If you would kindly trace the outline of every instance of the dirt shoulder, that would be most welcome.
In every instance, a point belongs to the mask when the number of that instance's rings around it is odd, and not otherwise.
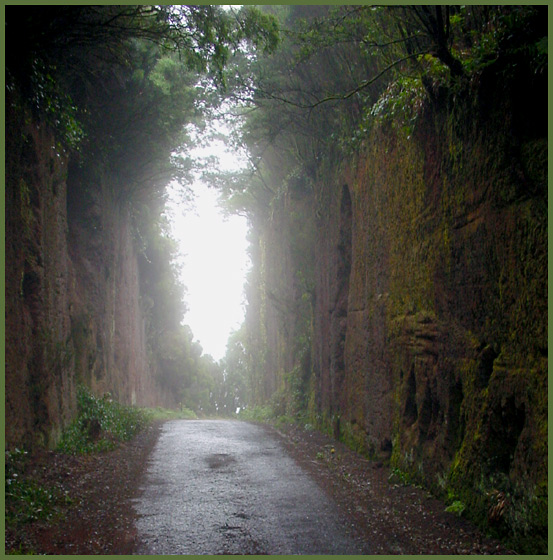
[[[444,511],[445,505],[419,488],[390,483],[388,469],[380,463],[368,461],[341,444],[319,433],[290,426],[277,430],[284,444],[295,459],[314,476],[323,489],[329,493],[357,528],[358,537],[371,543],[371,548],[383,554],[509,554],[509,550],[496,541],[488,539],[464,519]],[[91,456],[71,456],[53,452],[41,452],[29,458],[23,476],[30,477],[42,486],[70,496],[73,502],[60,507],[60,516],[48,521],[34,521],[17,529],[6,527],[6,552],[45,554],[131,554],[135,550],[136,538],[132,500],[137,494],[149,455],[159,437],[160,423],[148,427],[134,439],[113,451]]]
[[[307,431],[295,426],[287,426],[278,430],[289,452],[305,468],[310,471],[322,488],[331,495],[339,506],[350,518],[357,529],[359,538],[371,543],[371,548],[377,550],[379,554],[479,554],[514,554],[497,540],[488,538],[468,521],[455,514],[444,511],[446,505],[421,488],[395,483],[390,476],[390,469],[380,462],[367,460],[344,445],[316,431]]]
[[[53,489],[57,494],[67,493],[73,503],[59,506],[59,515],[48,521],[34,521],[16,529],[6,527],[6,553],[12,552],[42,554],[76,554],[80,555],[99,554],[132,554],[135,542],[134,513],[131,502],[138,490],[140,480],[146,467],[147,459],[157,440],[161,424],[156,422],[138,434],[132,441],[122,444],[114,451],[91,455],[67,455],[51,451],[38,453],[28,458],[25,470],[21,475],[29,477],[45,488]]]

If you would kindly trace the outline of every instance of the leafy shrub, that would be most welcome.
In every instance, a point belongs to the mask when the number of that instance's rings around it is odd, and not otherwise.
[[[364,138],[372,122],[380,123],[387,122],[395,129],[403,134],[405,138],[409,139],[413,132],[415,124],[422,111],[423,104],[426,98],[426,92],[420,79],[403,76],[390,83],[377,101],[366,115],[357,132],[360,137]],[[440,75],[439,65],[435,59],[427,58],[423,62],[433,69],[432,74],[436,76]]]
[[[97,398],[87,388],[79,387],[77,397],[78,415],[63,434],[57,447],[59,451],[67,453],[89,453],[113,449],[120,442],[129,440],[142,429],[149,421],[147,413],[143,410],[132,406],[122,405],[108,397]]]
[[[388,478],[388,483],[395,484],[405,486],[412,486],[420,488],[420,487],[416,482],[412,475],[405,471],[396,467],[390,469],[390,474]]]
[[[34,95],[32,102],[33,109],[44,116],[49,124],[56,130],[63,146],[71,149],[78,150],[79,146],[85,135],[82,126],[77,117],[78,110],[71,98],[63,89],[43,62],[39,60],[35,60],[32,65],[31,78],[32,88]]]

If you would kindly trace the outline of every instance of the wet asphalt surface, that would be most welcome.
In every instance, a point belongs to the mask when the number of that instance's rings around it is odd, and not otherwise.
[[[150,457],[140,494],[134,503],[137,516],[138,547],[135,554],[363,554],[363,544],[353,536],[352,526],[326,494],[288,454],[276,436],[261,426],[238,421],[210,420],[180,420],[165,423],[158,441]]]

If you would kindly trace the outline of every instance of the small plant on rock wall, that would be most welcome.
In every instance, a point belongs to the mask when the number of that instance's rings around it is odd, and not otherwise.
[[[417,486],[414,481],[412,476],[408,473],[397,467],[394,467],[390,469],[390,474],[387,481],[391,484],[401,486],[411,486],[409,485]]]
[[[400,77],[389,85],[377,101],[366,114],[359,129],[358,137],[365,137],[372,123],[382,123],[387,122],[407,139],[411,137],[417,120],[421,113],[424,101],[427,95],[419,78]]]
[[[453,513],[459,516],[461,516],[465,510],[466,507],[464,503],[459,500],[453,500],[451,504],[445,508],[445,512]]]

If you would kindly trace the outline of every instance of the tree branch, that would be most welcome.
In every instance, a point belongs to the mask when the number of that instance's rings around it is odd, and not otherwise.
[[[261,90],[256,90],[259,91],[268,98],[280,101],[287,104],[303,109],[313,109],[324,103],[337,100],[341,101],[346,100],[373,84],[385,74],[400,64],[418,56],[427,53],[423,52],[412,53],[407,56],[397,60],[390,64],[376,75],[370,79],[363,82],[351,91],[347,93],[339,95],[331,95],[318,100],[311,104],[306,104],[298,103],[286,98]]]

